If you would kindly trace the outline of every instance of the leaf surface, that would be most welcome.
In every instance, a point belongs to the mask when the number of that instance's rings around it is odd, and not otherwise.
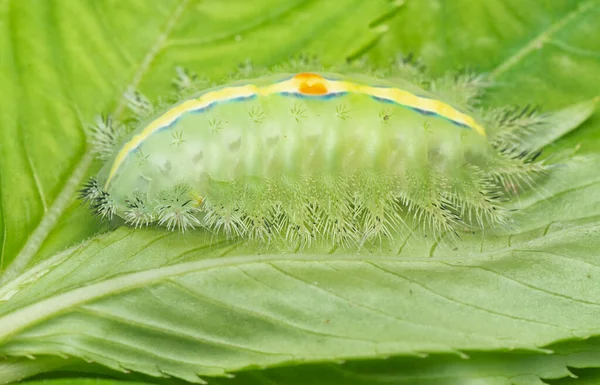
[[[37,356],[39,364],[12,357],[0,363],[0,373],[17,373],[13,379],[61,366],[51,355],[86,359],[120,371],[125,368],[154,376],[173,376],[197,383],[199,377],[253,369],[248,376],[262,377],[261,368],[283,365],[281,381],[276,368],[265,372],[265,381],[288,383],[312,372],[298,363],[366,358],[367,365],[386,365],[382,357],[440,353],[442,365],[453,354],[469,354],[468,370],[451,375],[438,383],[459,383],[486,366],[484,357],[498,366],[492,371],[503,381],[513,381],[525,371],[502,369],[505,350],[528,349],[531,360],[546,360],[544,366],[529,379],[565,377],[568,362],[547,354],[559,340],[568,348],[578,339],[598,336],[600,221],[599,119],[596,115],[553,147],[553,151],[571,151],[579,144],[582,156],[568,157],[565,166],[516,203],[515,229],[487,234],[462,234],[459,241],[407,237],[403,247],[365,250],[362,254],[274,254],[198,232],[184,236],[161,231],[120,229],[82,241],[105,230],[73,198],[82,180],[98,168],[85,144],[84,128],[99,111],[126,114],[122,93],[130,84],[154,98],[167,92],[176,65],[187,67],[212,80],[252,63],[256,66],[277,64],[300,52],[317,53],[325,64],[336,64],[368,52],[371,63],[383,65],[399,51],[416,53],[435,74],[469,64],[489,73],[495,83],[486,101],[491,104],[532,103],[556,110],[598,97],[600,86],[600,42],[599,33],[600,1],[405,1],[387,1],[233,0],[225,2],[179,1],[47,1],[31,6],[31,2],[2,0],[0,4],[0,100],[0,268],[6,269],[0,293],[0,353],[10,356]],[[410,378],[408,368],[424,372],[437,361],[418,358],[384,382]],[[590,106],[562,117],[569,122],[590,113]],[[577,362],[580,367],[597,367],[599,363],[588,357]],[[548,136],[549,140],[565,129],[557,126]],[[591,358],[598,349],[592,344],[587,351]],[[357,378],[369,371],[359,365]]]

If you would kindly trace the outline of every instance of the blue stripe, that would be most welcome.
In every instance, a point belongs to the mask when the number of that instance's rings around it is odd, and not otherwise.
[[[329,94],[319,95],[315,95],[305,94],[297,92],[289,92],[285,91],[287,92],[280,92],[279,95],[283,96],[299,98],[299,99],[303,99],[324,100],[328,100],[347,95],[348,93],[349,92],[327,93]]]
[[[438,117],[450,122],[455,125],[462,128],[468,129],[472,129],[472,127],[463,123],[450,119],[435,112],[421,109],[415,107],[411,107],[398,103],[394,100],[383,98],[375,96],[370,96],[376,101],[388,104],[392,104],[408,108],[422,115],[427,116],[433,116]]]

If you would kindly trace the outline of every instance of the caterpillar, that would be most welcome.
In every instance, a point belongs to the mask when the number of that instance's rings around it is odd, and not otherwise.
[[[525,145],[522,132],[530,133],[544,118],[531,108],[491,113],[492,118],[479,118],[471,107],[478,92],[467,94],[465,106],[455,102],[461,98],[456,83],[449,87],[452,92],[436,94],[406,80],[323,72],[279,73],[207,88],[156,112],[146,99],[137,93],[130,97],[134,109],[143,116],[133,131],[122,137],[123,129],[108,117],[102,118],[92,131],[92,142],[106,163],[95,178],[90,178],[79,194],[101,218],[119,217],[132,227],[155,225],[182,231],[199,227],[233,236],[262,241],[284,240],[286,244],[307,245],[316,241],[345,246],[359,245],[402,232],[409,219],[435,232],[450,232],[508,225],[510,217],[505,204],[517,192],[548,172],[550,165],[537,159],[539,147]],[[461,88],[469,90],[480,78],[469,75]],[[189,77],[180,74],[181,83],[189,83]]]

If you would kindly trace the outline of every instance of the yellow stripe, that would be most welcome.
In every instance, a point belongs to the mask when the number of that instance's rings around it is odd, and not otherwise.
[[[104,187],[106,190],[117,171],[129,153],[134,150],[156,131],[173,123],[176,119],[189,112],[205,108],[211,104],[239,98],[249,97],[257,95],[264,96],[286,92],[297,92],[301,82],[294,77],[277,83],[261,87],[254,85],[247,85],[224,88],[208,92],[197,98],[187,100],[171,108],[149,124],[138,134],[133,136],[129,142],[125,143],[121,150],[116,156]],[[347,81],[322,79],[324,84],[329,93],[351,92],[363,94],[389,100],[398,104],[434,113],[440,116],[467,126],[473,129],[481,135],[486,136],[485,129],[471,117],[457,110],[453,107],[441,101],[417,96],[409,92],[396,88],[363,85]]]

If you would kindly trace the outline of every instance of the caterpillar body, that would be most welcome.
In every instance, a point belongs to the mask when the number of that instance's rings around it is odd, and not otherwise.
[[[507,211],[503,206],[514,188],[548,168],[543,162],[535,162],[535,154],[519,149],[518,144],[490,139],[484,122],[468,110],[407,82],[401,85],[375,77],[306,72],[273,75],[212,88],[191,96],[144,120],[116,146],[97,178],[90,180],[80,193],[98,215],[108,218],[118,216],[134,227],[156,224],[171,229],[206,228],[236,236],[267,241],[281,239],[294,244],[307,244],[316,241],[347,245],[360,245],[367,241],[401,232],[409,217],[436,231],[454,231],[507,223]],[[109,141],[115,137],[112,129],[104,129],[99,140]]]

